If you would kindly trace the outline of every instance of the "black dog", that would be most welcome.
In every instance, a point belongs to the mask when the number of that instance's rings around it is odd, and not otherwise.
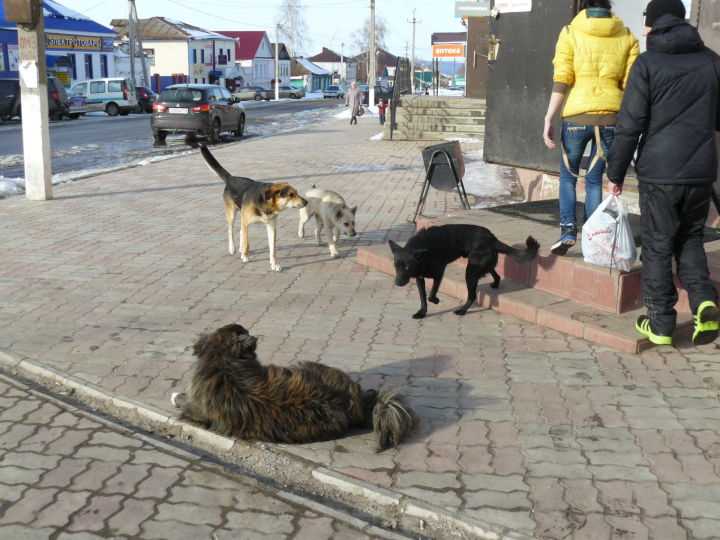
[[[420,231],[408,241],[404,248],[390,240],[389,244],[393,253],[396,272],[395,284],[401,287],[406,285],[411,279],[415,277],[420,296],[421,309],[412,316],[416,319],[423,319],[427,313],[427,300],[438,305],[437,295],[447,265],[461,257],[467,257],[466,283],[468,294],[466,303],[453,313],[463,316],[477,299],[477,286],[480,279],[490,272],[494,280],[492,287],[498,289],[501,279],[495,270],[499,253],[507,254],[521,262],[526,262],[536,258],[540,245],[531,235],[526,241],[526,250],[519,250],[500,242],[487,228],[470,225],[445,225]],[[434,279],[429,298],[426,298],[425,277]]]

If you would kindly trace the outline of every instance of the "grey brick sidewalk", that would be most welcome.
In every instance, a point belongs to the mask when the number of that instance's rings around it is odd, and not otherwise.
[[[0,540],[92,540],[96,539],[239,540],[357,540],[374,538],[334,518],[287,501],[252,480],[228,474],[220,466],[206,463],[194,455],[174,447],[159,448],[156,441],[118,426],[114,428],[56,402],[31,393],[24,387],[0,379],[0,405],[3,411],[0,421]]]
[[[61,186],[56,201],[34,205],[19,198],[0,202],[4,237],[0,249],[0,348],[96,384],[109,391],[168,410],[168,393],[186,384],[192,363],[190,346],[197,333],[237,320],[260,336],[260,359],[284,365],[299,360],[318,360],[356,373],[364,385],[403,387],[423,420],[419,435],[396,451],[375,455],[368,435],[287,450],[345,473],[465,514],[549,539],[651,538],[655,539],[720,538],[720,355],[716,346],[688,350],[658,349],[639,356],[624,355],[491,313],[476,311],[461,319],[451,313],[452,302],[445,297],[433,316],[419,323],[409,317],[418,307],[414,288],[396,289],[386,276],[366,271],[355,264],[353,246],[406,238],[412,228],[405,222],[414,209],[423,170],[417,144],[368,141],[379,130],[366,119],[355,130],[338,121],[302,131],[216,150],[219,158],[231,171],[263,180],[286,179],[304,191],[314,184],[341,192],[351,204],[359,204],[359,239],[340,243],[341,259],[331,260],[326,248],[296,238],[297,215],[283,214],[279,237],[281,274],[269,272],[264,229],[251,228],[251,262],[245,265],[227,253],[220,184],[197,155]],[[454,197],[435,196],[427,212],[440,212],[455,204]]]

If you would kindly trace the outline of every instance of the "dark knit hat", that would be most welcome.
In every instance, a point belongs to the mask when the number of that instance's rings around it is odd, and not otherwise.
[[[684,19],[686,18],[686,10],[685,6],[681,0],[652,0],[647,6],[645,14],[645,25],[648,27],[653,27],[659,18],[665,15],[672,15]]]

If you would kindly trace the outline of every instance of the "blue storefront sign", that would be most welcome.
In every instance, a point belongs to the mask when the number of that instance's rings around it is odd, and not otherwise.
[[[115,35],[114,31],[52,0],[43,0],[46,36],[47,62],[49,68],[57,67],[67,73],[61,79],[67,84],[72,80],[91,78],[93,74],[93,66],[98,66],[98,74],[108,70],[108,58],[113,53]],[[3,2],[0,2],[0,78],[17,77],[19,51],[15,24],[5,20]],[[78,63],[89,67],[79,76],[77,68]]]

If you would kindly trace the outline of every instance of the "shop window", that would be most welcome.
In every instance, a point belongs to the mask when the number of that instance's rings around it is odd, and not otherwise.
[[[90,79],[94,78],[93,65],[93,58],[91,54],[84,54],[85,79]]]
[[[205,65],[205,49],[201,49],[201,64]]]
[[[103,54],[100,56],[101,64],[101,77],[105,78],[109,77],[108,68],[108,59],[107,55]]]
[[[77,80],[78,76],[77,75],[77,62],[76,55],[73,53],[69,53],[68,56],[70,60],[72,71],[72,76],[73,80]]]
[[[197,64],[197,49],[192,49],[192,64]],[[197,80],[196,81],[197,83]]]

